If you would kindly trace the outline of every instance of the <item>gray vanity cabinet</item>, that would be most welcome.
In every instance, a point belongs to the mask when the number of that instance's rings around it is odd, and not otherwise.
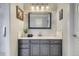
[[[40,56],[49,56],[49,41],[47,40],[40,40]]]
[[[19,39],[18,42],[18,55],[21,56],[62,56],[62,40],[61,40],[57,39],[59,40],[55,39],[56,40],[52,39],[25,39],[27,40],[23,39]]]
[[[31,40],[31,56],[39,56],[39,40]]]

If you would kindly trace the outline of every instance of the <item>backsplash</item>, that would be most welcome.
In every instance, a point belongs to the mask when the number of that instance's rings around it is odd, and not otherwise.
[[[45,30],[41,29],[31,29],[31,31],[30,29],[28,33],[30,33],[34,35],[35,36],[39,36],[40,33],[42,36],[56,36],[56,34],[50,29],[43,29]]]

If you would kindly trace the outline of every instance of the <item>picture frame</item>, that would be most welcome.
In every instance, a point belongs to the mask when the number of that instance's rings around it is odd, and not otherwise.
[[[18,7],[20,6],[16,6],[16,18],[22,20],[23,22],[24,17],[24,13],[22,9],[20,8]]]
[[[51,25],[52,21],[51,19],[52,13],[50,12],[29,12],[28,15],[28,28],[31,29],[51,29]],[[45,26],[42,26],[44,25],[45,23]],[[43,25],[39,25],[42,24],[43,24]],[[33,17],[33,15],[34,15],[34,16]],[[47,25],[47,26],[46,27],[46,25]]]
[[[59,12],[59,20],[62,20],[63,18],[63,10],[62,8]]]

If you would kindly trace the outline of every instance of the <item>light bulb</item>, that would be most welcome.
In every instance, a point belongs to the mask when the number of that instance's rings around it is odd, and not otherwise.
[[[47,11],[49,8],[49,6],[46,6]]]
[[[44,6],[42,6],[41,8],[42,12],[44,10]]]
[[[38,5],[36,8],[37,12],[39,9]]]
[[[31,9],[34,10],[34,6],[32,6]]]

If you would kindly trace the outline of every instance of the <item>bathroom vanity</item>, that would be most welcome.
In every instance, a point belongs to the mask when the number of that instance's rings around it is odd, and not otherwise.
[[[28,23],[25,25],[29,24],[28,25],[29,32],[27,33],[28,35],[24,37],[18,39],[18,55],[21,56],[62,56],[62,39],[57,37],[61,37],[63,35],[59,36],[58,34],[60,34],[58,32],[54,31],[55,26],[53,25],[55,25],[55,21],[52,13],[50,12],[46,12],[48,11],[44,12],[29,12],[28,15]],[[55,34],[57,33],[57,35]],[[24,32],[25,34],[25,31]]]
[[[62,56],[62,39],[50,38],[51,37],[47,38],[41,38],[35,37],[37,38],[19,38],[18,41],[18,55],[21,56]]]

